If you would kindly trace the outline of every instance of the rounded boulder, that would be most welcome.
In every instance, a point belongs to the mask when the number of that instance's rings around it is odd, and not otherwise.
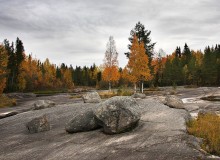
[[[125,132],[130,130],[136,127],[140,119],[141,115],[139,110],[139,106],[135,99],[128,97],[116,96],[118,97],[113,97],[100,104],[98,108],[94,111],[98,124],[102,126],[103,128],[104,133],[111,134],[115,134]]]

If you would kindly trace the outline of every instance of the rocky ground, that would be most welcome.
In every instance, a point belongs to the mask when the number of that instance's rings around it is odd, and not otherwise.
[[[0,119],[0,159],[10,160],[49,159],[88,159],[93,160],[100,159],[147,159],[152,160],[169,159],[184,159],[188,160],[193,159],[208,159],[206,154],[200,149],[199,144],[200,140],[187,134],[185,122],[189,117],[189,113],[193,114],[198,112],[200,108],[218,111],[220,107],[218,103],[209,102],[200,100],[201,96],[218,95],[220,88],[204,88],[190,89],[178,88],[176,91],[177,96],[183,99],[187,110],[171,108],[162,104],[164,93],[152,96],[148,96],[144,99],[138,99],[137,101],[140,106],[141,118],[137,128],[129,132],[112,135],[103,134],[102,129],[86,132],[81,132],[72,134],[68,134],[65,130],[65,124],[73,117],[85,111],[97,108],[97,104],[87,103],[83,103],[82,99],[70,99],[67,94],[45,97],[40,97],[34,98],[20,102],[18,106],[13,108],[4,108],[0,109],[1,114],[14,110],[19,111],[25,109],[29,111],[19,113],[15,115],[6,118]],[[28,131],[25,124],[34,118],[46,114],[51,125],[51,129],[49,131],[31,134]],[[55,107],[38,110],[29,110],[35,101],[40,99],[47,99],[52,100],[56,103]],[[213,105],[216,107],[209,106]]]

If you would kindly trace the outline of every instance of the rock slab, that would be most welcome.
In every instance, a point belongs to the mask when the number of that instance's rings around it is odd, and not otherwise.
[[[71,103],[58,105],[55,107],[35,111],[31,111],[2,119],[0,119],[0,159],[3,160],[31,160],[64,160],[99,160],[103,159],[108,160],[173,160],[191,160],[204,159],[204,153],[194,147],[195,146],[199,146],[194,137],[189,136],[186,131],[185,118],[189,114],[186,110],[180,109],[174,109],[162,104],[155,100],[151,99],[141,99],[137,101],[140,107],[141,117],[137,127],[133,131],[120,134],[108,135],[103,134],[100,130],[96,130],[88,132],[84,132],[73,134],[67,134],[65,130],[65,124],[75,116],[92,109],[96,109],[99,104],[87,103]],[[27,134],[27,129],[25,125],[27,123],[34,117],[43,116],[41,115],[46,114],[52,127],[50,131],[36,134]]]
[[[87,93],[82,96],[84,103],[100,103],[101,101],[101,99],[98,93],[96,92],[90,92],[92,93]]]
[[[46,115],[45,115],[35,118],[26,124],[27,130],[28,128],[29,133],[35,133],[42,132],[50,130],[50,125],[48,119]]]
[[[139,106],[135,100],[133,98],[129,97],[123,97],[119,96],[117,97],[113,97],[102,103],[99,106],[94,112],[95,115],[97,119],[98,124],[100,124],[103,128],[104,133],[111,134],[115,134],[124,132],[132,129],[137,125],[139,120],[141,116],[139,110]]]
[[[97,123],[95,119],[95,116],[92,110],[88,110],[90,111],[86,111],[78,115],[77,115],[73,118],[67,123],[65,128],[68,133],[73,133],[87,131],[93,130],[101,127],[97,124]]]

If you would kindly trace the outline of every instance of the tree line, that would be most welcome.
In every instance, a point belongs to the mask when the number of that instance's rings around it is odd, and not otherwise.
[[[141,92],[143,92],[143,86],[150,86],[154,87],[161,86],[192,85],[199,86],[215,86],[220,85],[220,45],[216,45],[211,47],[207,46],[203,53],[201,50],[197,51],[191,50],[185,42],[183,50],[178,46],[175,51],[171,54],[164,57],[159,53],[155,57],[154,47],[156,43],[151,41],[150,34],[151,36],[151,31],[145,29],[145,26],[139,22],[135,26],[131,31],[128,40],[131,42],[128,46],[129,52],[124,53],[128,59],[128,63],[123,69],[119,68],[117,63],[110,63],[113,62],[117,62],[117,53],[114,40],[110,37],[108,44],[112,44],[111,46],[107,45],[107,49],[105,55],[104,67],[103,76],[104,80],[109,82],[109,84],[119,82],[119,85],[134,86],[134,91],[136,91],[136,87],[138,84]],[[119,71],[120,75],[116,74],[116,69],[120,70]]]
[[[207,46],[203,53],[201,50],[195,51],[190,49],[187,44],[185,44],[183,50],[178,46],[175,51],[170,55],[166,57],[158,57],[154,60],[152,64],[154,68],[154,78],[153,82],[156,86],[177,85],[185,85],[208,86],[216,86],[220,85],[220,45],[216,45],[211,47]]]
[[[145,29],[144,25],[138,22],[132,30],[131,30],[129,39],[130,43],[128,46],[129,52],[125,53],[125,55],[128,59],[128,64],[123,68],[119,68],[118,59],[118,55],[114,38],[110,36],[104,56],[104,63],[99,67],[94,64],[90,67],[84,66],[85,67],[76,66],[74,69],[72,65],[68,66],[64,63],[60,65],[56,65],[52,63],[47,59],[43,62],[32,56],[31,54],[27,55],[24,48],[23,43],[18,37],[16,41],[11,43],[6,39],[0,46],[0,95],[2,92],[29,91],[35,91],[53,89],[71,89],[75,86],[84,86],[109,87],[110,90],[112,86],[133,86],[136,92],[136,86],[140,86],[140,91],[143,92],[143,86],[150,86],[192,85],[201,86],[215,86],[220,85],[220,45],[211,46],[207,46],[203,53],[201,50],[197,51],[191,50],[187,44],[184,45],[183,50],[178,46],[173,53],[163,57],[160,53],[156,57],[154,50],[155,42],[151,42],[151,31]]]
[[[73,69],[72,65],[68,66],[64,63],[58,66],[50,62],[48,58],[42,62],[38,59],[33,57],[31,54],[27,55],[24,49],[23,43],[18,37],[15,42],[10,43],[8,40],[4,40],[4,41],[0,46],[0,89],[1,87],[0,93],[5,92],[29,91],[52,90],[67,89],[73,89],[74,85],[81,86],[96,86],[101,80],[101,72],[99,68],[94,64],[90,67],[85,66],[83,67],[77,66]]]

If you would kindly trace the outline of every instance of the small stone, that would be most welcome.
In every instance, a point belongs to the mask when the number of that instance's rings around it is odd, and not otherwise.
[[[48,108],[55,106],[55,102],[48,100],[39,100],[35,102],[34,105],[33,110],[38,110]]]
[[[29,133],[35,133],[42,132],[50,130],[50,125],[46,115],[45,115],[35,118],[26,124],[27,130],[28,128]]]
[[[93,92],[85,94],[82,96],[84,103],[100,103],[101,101],[101,99],[98,93],[96,92]]]
[[[141,93],[134,93],[132,96],[132,98],[138,98],[142,99],[146,98],[146,95]]]

